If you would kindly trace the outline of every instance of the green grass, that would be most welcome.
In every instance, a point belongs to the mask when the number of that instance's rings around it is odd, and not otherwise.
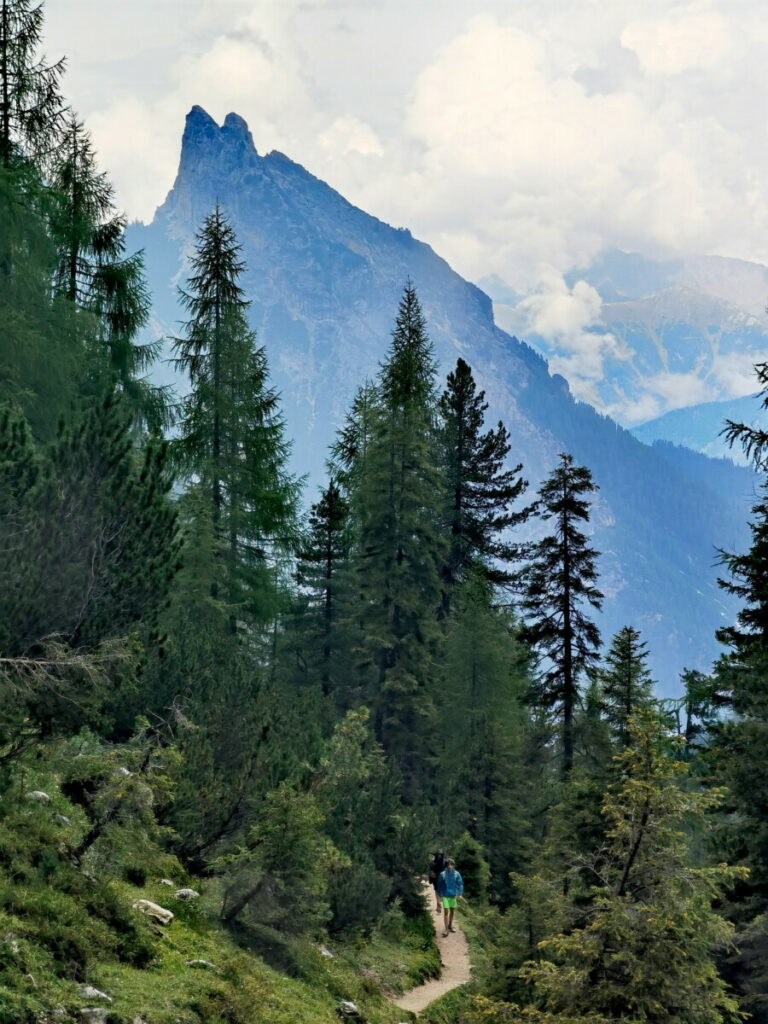
[[[80,1008],[90,1003],[79,991],[87,983],[110,995],[109,1024],[220,1024],[338,1024],[339,1000],[353,1000],[367,1024],[396,1024],[409,1016],[386,1000],[387,994],[403,991],[437,972],[439,960],[428,915],[408,920],[396,907],[389,911],[371,937],[325,943],[335,955],[330,959],[320,952],[320,939],[284,940],[292,962],[291,976],[269,967],[260,957],[244,949],[206,912],[205,883],[188,878],[177,861],[141,830],[105,838],[79,870],[67,855],[88,826],[82,809],[69,803],[58,789],[56,774],[40,770],[25,780],[24,791],[7,791],[0,802],[0,1024],[74,1024],[81,1021]],[[176,919],[161,929],[131,906],[137,898],[147,898],[173,910]],[[159,883],[162,876],[203,891],[201,903],[185,904],[172,899],[173,890]],[[24,794],[37,787],[51,794],[51,803],[31,803]],[[189,967],[189,960],[209,960],[213,969]],[[56,813],[70,817],[71,825],[55,823]]]

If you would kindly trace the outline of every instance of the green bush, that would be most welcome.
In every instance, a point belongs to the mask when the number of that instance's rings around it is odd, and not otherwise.
[[[392,887],[391,880],[384,876],[370,863],[362,862],[339,868],[331,873],[327,893],[331,911],[331,918],[327,927],[333,933],[353,932],[357,931],[368,934],[384,912]]]
[[[485,859],[483,846],[465,831],[456,845],[453,857],[456,862],[456,867],[461,873],[467,898],[483,903],[487,901],[490,870],[487,860]]]

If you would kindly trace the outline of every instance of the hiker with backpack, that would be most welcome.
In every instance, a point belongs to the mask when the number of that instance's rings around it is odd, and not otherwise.
[[[442,901],[444,916],[444,926],[443,937],[447,937],[450,932],[457,931],[453,926],[454,914],[458,899],[463,897],[464,886],[461,874],[456,870],[454,859],[448,858],[446,868],[439,874],[436,889],[438,896]]]
[[[434,889],[436,901],[435,913],[440,913],[442,910],[442,903],[441,898],[438,892],[438,877],[448,864],[442,850],[438,850],[430,859],[428,876],[428,880]]]

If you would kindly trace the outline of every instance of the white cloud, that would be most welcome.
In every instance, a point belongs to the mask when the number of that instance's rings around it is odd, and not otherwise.
[[[383,156],[383,150],[381,142],[371,127],[359,119],[348,114],[334,120],[332,124],[324,131],[319,134],[318,139],[321,146],[333,154],[345,156],[351,153],[367,156]]]
[[[619,419],[625,426],[633,426],[656,418],[666,410],[665,404],[661,402],[657,396],[647,393],[635,399],[629,399],[608,407],[604,410],[607,414]]]
[[[655,395],[662,399],[664,403],[665,411],[709,401],[715,399],[717,395],[711,385],[694,371],[682,373],[666,372],[656,374],[647,379],[646,385],[650,393]]]
[[[710,0],[682,5],[668,0],[556,0],[482,0],[476,17],[469,1],[446,4],[431,0],[407,9],[396,0],[381,0],[374,5],[326,0],[190,0],[173,33],[170,7],[136,0],[116,19],[106,18],[98,0],[70,0],[80,15],[52,20],[76,67],[89,69],[86,78],[73,77],[98,144],[130,213],[149,216],[172,182],[183,114],[197,102],[219,119],[234,109],[248,119],[259,151],[280,147],[379,217],[413,228],[468,277],[496,273],[524,292],[538,287],[537,268],[544,263],[562,271],[586,263],[608,245],[654,253],[675,249],[768,259],[768,134],[755,115],[755,99],[768,89],[768,70],[762,56],[768,35],[757,0]],[[111,67],[100,56],[119,47],[124,62]],[[139,147],[119,137],[138,131]]]
[[[741,353],[730,353],[724,356],[719,356],[714,359],[711,373],[718,386],[718,389],[724,397],[739,397],[754,393],[757,389],[757,382],[754,368],[756,364],[768,362],[768,351],[749,351]]]
[[[644,18],[631,22],[621,34],[621,44],[636,53],[644,70],[652,74],[674,75],[691,70],[726,68],[738,51],[737,40],[727,19],[716,11],[706,9],[700,4],[693,4],[667,16]]]
[[[516,316],[525,318],[528,332],[537,335],[551,345],[550,370],[567,378],[576,397],[600,405],[596,384],[604,377],[606,359],[623,360],[628,356],[616,337],[608,332],[597,332],[589,330],[599,324],[602,301],[597,291],[585,281],[579,280],[570,288],[560,275],[550,269],[542,272],[538,290],[520,302],[515,310]]]

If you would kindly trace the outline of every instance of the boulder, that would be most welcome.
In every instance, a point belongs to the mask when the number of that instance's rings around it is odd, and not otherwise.
[[[342,1000],[339,1005],[339,1013],[342,1018],[348,1021],[361,1022],[363,1019],[355,1003],[348,1000]]]
[[[159,884],[169,887],[173,887],[175,883],[171,880],[166,878],[162,878],[164,879],[161,879]]]
[[[322,945],[318,948],[320,953],[323,957],[331,959],[335,958],[335,954],[329,949],[326,946]]]
[[[91,1007],[85,1007],[80,1009],[80,1017],[84,1024],[107,1024],[108,1016],[108,1012],[105,1008]]]
[[[203,959],[193,959],[186,961],[186,966],[198,969],[204,969],[218,971],[214,964],[207,960]]]
[[[151,917],[163,924],[170,924],[174,917],[174,913],[147,899],[137,899],[132,904],[133,908],[138,910],[146,915]]]
[[[71,826],[71,821],[67,816],[58,813],[54,815],[54,821],[58,824],[62,826]]]
[[[200,897],[200,893],[193,889],[189,888],[183,888],[176,891],[173,895],[173,897],[186,903]]]
[[[80,995],[85,998],[91,1000],[102,1000],[112,1004],[113,1000],[114,999],[102,991],[90,985],[85,985],[80,987]]]
[[[50,803],[51,798],[48,794],[42,791],[32,791],[27,794],[27,799],[33,801],[41,803]]]

